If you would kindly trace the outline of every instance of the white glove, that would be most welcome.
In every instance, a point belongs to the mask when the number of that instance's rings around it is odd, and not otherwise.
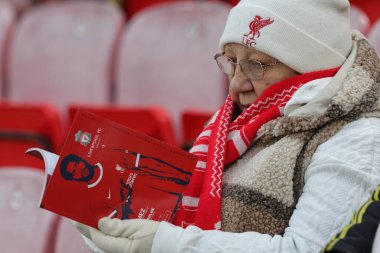
[[[150,253],[152,248],[153,240],[160,223],[156,221],[141,219],[122,220],[118,219],[111,219],[106,217],[99,220],[98,225],[99,230],[91,228],[89,230],[91,239],[94,243],[94,244],[108,253]]]
[[[88,238],[90,238],[90,231],[89,233],[90,227],[88,226],[73,220],[71,220],[72,224],[77,228],[82,235]]]
[[[92,253],[105,253],[105,252],[97,247],[91,240],[90,229],[94,229],[90,227],[81,223],[71,220],[72,224],[78,229],[81,234],[82,238]]]

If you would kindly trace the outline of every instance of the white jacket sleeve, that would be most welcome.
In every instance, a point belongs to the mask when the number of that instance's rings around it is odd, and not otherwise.
[[[380,120],[374,118],[358,120],[347,125],[333,137],[317,149],[305,174],[305,187],[283,236],[278,235],[272,236],[255,232],[235,233],[230,233],[218,231],[205,231],[193,226],[183,229],[167,223],[161,223],[154,239],[152,253],[191,252],[219,253],[224,252],[263,252],[308,253],[319,252],[331,238],[341,230],[349,222],[357,208],[368,199],[371,193],[380,183]]]

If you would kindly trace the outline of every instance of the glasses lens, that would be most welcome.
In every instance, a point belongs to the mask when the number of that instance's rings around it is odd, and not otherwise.
[[[262,79],[263,75],[263,69],[261,63],[255,60],[244,60],[240,62],[240,63],[242,70],[247,77],[252,80],[258,80]]]
[[[220,55],[215,58],[215,59],[218,65],[222,72],[223,72],[228,75],[233,75],[234,73],[234,67],[230,59],[227,57],[223,55]]]

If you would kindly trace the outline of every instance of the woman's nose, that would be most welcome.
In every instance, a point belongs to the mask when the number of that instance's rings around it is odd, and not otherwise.
[[[248,92],[253,90],[253,87],[251,82],[241,70],[240,66],[238,64],[235,69],[235,72],[233,76],[231,77],[230,78],[230,91],[241,93],[239,92]]]

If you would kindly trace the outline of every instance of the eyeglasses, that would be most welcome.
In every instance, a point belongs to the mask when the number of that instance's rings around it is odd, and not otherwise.
[[[214,59],[215,59],[221,71],[230,76],[234,76],[235,72],[236,65],[240,65],[241,69],[245,76],[249,78],[251,80],[259,80],[263,78],[265,68],[270,67],[280,62],[276,61],[268,64],[263,64],[260,62],[256,60],[250,59],[245,59],[241,60],[237,63],[233,62],[233,60],[229,58],[222,53],[220,53],[215,55]]]

